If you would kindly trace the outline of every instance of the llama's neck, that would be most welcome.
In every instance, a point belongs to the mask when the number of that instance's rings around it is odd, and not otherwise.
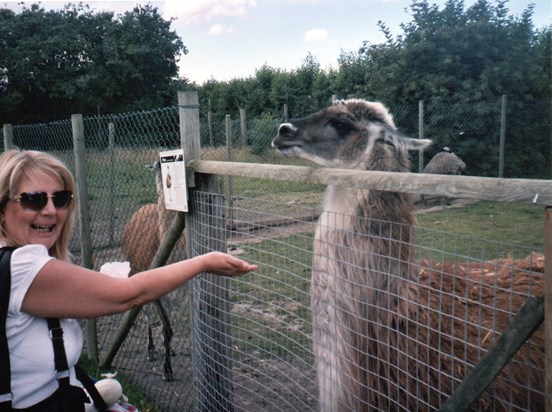
[[[367,196],[366,190],[363,190],[338,186],[328,186],[325,191],[324,195],[323,204],[324,225],[338,229],[346,229],[350,227],[351,223],[351,216],[354,216],[359,206]]]
[[[345,294],[348,298],[360,292],[363,298],[358,298],[358,302],[370,302],[389,308],[399,305],[398,311],[406,314],[405,299],[397,299],[403,280],[409,280],[412,273],[410,264],[413,260],[413,226],[415,222],[414,208],[409,195],[399,193],[375,191],[329,186],[326,191],[324,201],[324,209],[318,221],[315,233],[313,267],[313,283],[332,284],[331,288],[350,288]],[[350,286],[364,284],[364,288]],[[374,312],[365,316],[379,316]],[[392,293],[381,293],[377,291],[391,291]]]
[[[372,223],[361,223],[369,220],[386,221],[401,224],[411,225],[415,223],[414,206],[411,195],[403,193],[329,186],[326,191],[324,199],[324,211],[349,216],[350,219],[341,219],[344,229],[348,225],[364,234],[364,226]],[[369,144],[362,156],[359,157],[359,162],[357,169],[369,171],[410,172],[410,163],[406,151],[381,141],[376,141]]]
[[[416,222],[414,213],[415,209],[410,195],[401,193],[374,191],[352,188],[336,186],[328,186],[324,194],[323,208],[323,212],[328,225],[333,228],[340,229],[354,230],[363,232],[362,227],[358,227],[360,218],[367,220],[387,221],[395,223],[412,225]]]

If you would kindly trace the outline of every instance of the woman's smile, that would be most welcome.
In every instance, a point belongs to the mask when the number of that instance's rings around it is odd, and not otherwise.
[[[47,175],[41,175],[39,179],[32,175],[23,178],[15,194],[15,198],[8,202],[5,209],[5,226],[10,238],[19,246],[29,244],[41,244],[50,249],[58,239],[68,216],[67,208],[63,209],[55,208],[52,197],[54,193],[64,190],[63,184],[57,176]],[[30,210],[25,208],[19,197],[23,193],[35,193],[38,192],[44,192],[48,194],[47,203],[41,210]]]

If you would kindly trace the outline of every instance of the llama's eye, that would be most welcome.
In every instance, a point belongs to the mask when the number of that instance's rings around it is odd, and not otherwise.
[[[350,120],[346,118],[333,118],[329,120],[329,125],[334,128],[339,135],[344,135],[348,134],[354,130],[356,129],[354,123]]]

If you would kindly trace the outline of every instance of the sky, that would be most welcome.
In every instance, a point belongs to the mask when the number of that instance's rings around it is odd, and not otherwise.
[[[372,44],[379,44],[385,40],[378,26],[378,21],[384,22],[394,36],[401,34],[400,24],[412,21],[408,10],[412,0],[217,0],[109,1],[81,0],[94,11],[113,11],[116,15],[132,9],[136,4],[152,4],[165,19],[173,18],[172,28],[181,38],[188,51],[179,61],[180,75],[200,85],[209,80],[226,81],[238,78],[255,77],[255,71],[265,65],[275,69],[292,70],[299,68],[309,53],[315,58],[323,69],[337,66],[337,60],[342,52],[357,52],[365,40]],[[534,3],[533,23],[537,29],[551,25],[551,0],[511,0],[506,3],[511,15],[520,16],[530,3]],[[40,6],[47,10],[62,8],[68,1],[41,1]],[[0,7],[20,11],[19,0],[0,0]],[[446,0],[429,0],[430,4],[436,3],[441,9]],[[463,0],[466,8],[473,4],[476,0]],[[24,1],[27,7],[38,1]]]

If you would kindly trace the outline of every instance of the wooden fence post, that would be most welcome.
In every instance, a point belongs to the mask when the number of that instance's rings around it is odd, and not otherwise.
[[[232,124],[230,115],[225,115],[225,124],[227,152],[227,161],[233,161],[232,148]],[[227,180],[227,192],[228,206],[229,210],[228,217],[229,222],[233,223],[234,220],[233,215],[233,205],[232,201],[233,197],[233,177],[228,175]]]
[[[424,139],[424,101],[422,100],[420,101],[419,102],[419,123],[418,121],[419,127],[419,134],[418,138],[420,139]],[[419,150],[419,159],[418,172],[421,173],[424,167],[424,159],[423,150]]]
[[[209,138],[210,146],[213,147],[215,146],[214,140],[213,125],[212,117],[212,113],[210,110],[207,114],[208,130],[209,134]]]
[[[3,127],[3,133],[4,151],[8,150],[13,148],[13,126],[10,124],[4,124]]]
[[[552,412],[552,206],[545,207],[544,228],[544,233],[545,237],[544,241],[545,267],[544,275],[545,283],[545,315],[544,319],[545,327],[545,343],[544,341],[545,350],[545,412]]]
[[[109,243],[112,247],[115,243],[115,218],[116,214],[115,209],[115,192],[116,188],[115,185],[116,181],[115,172],[115,124],[111,121],[108,125],[108,131],[109,153],[110,158],[109,165]]]
[[[500,130],[500,134],[499,157],[499,168],[498,177],[503,179],[504,173],[505,140],[506,130],[506,114],[507,96],[502,94],[501,103],[501,109]]]
[[[233,410],[231,371],[232,371],[230,321],[227,278],[206,273],[193,281],[192,312],[193,320],[192,325],[194,340],[194,369],[196,389],[195,411]],[[224,204],[220,180],[217,176],[195,173],[189,197],[191,201],[189,211],[186,215],[186,229],[188,256],[192,257],[213,250],[226,251]],[[181,142],[184,152],[185,164],[194,159],[200,159],[201,155],[199,124],[199,108],[197,91],[178,92],[180,120]]]
[[[241,147],[247,147],[248,143],[247,142],[247,131],[246,114],[246,110],[242,108],[240,110],[239,108],[240,118],[240,131],[241,143]]]
[[[93,249],[91,237],[91,224],[90,209],[88,201],[87,167],[86,162],[84,134],[84,125],[82,115],[78,114],[73,114],[71,118],[74,149],[76,176],[78,194],[79,216],[79,225],[80,229],[82,262],[85,268],[93,269]],[[91,319],[87,321],[87,338],[88,358],[97,363],[98,361],[98,349],[96,323],[95,319]]]

